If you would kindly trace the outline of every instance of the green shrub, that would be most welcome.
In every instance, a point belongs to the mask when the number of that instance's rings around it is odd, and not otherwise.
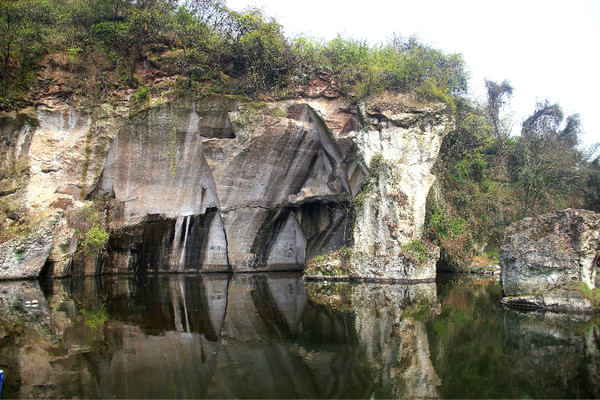
[[[423,301],[416,304],[406,308],[403,313],[403,317],[417,321],[425,321],[429,316],[431,312],[431,306],[428,301]]]
[[[574,289],[578,292],[585,298],[591,302],[593,306],[598,306],[600,303],[600,289],[596,288],[591,288],[584,282],[579,282],[573,285]]]
[[[321,47],[327,66],[331,67],[341,80],[342,87],[348,92],[360,98],[385,90],[416,93],[426,100],[445,102],[450,106],[451,111],[457,110],[453,97],[467,92],[467,75],[464,69],[464,61],[460,54],[447,55],[440,51],[420,43],[416,37],[405,39],[395,36],[387,44],[371,47],[365,42],[339,35]]]
[[[89,255],[93,255],[105,249],[109,238],[109,234],[103,228],[98,225],[94,225],[87,231],[85,235],[85,239],[82,244],[86,251]]]
[[[465,228],[466,220],[465,220],[461,217],[457,217],[452,221],[451,225],[451,229],[452,235],[459,235],[465,232]]]
[[[143,103],[147,100],[149,99],[149,89],[145,87],[140,87],[135,91],[133,95],[135,102],[139,103]]]
[[[105,308],[103,304],[92,304],[91,301],[87,309],[85,308],[80,309],[81,314],[84,316],[85,322],[84,320],[85,325],[91,329],[96,331],[100,329],[105,325],[108,320],[108,316]]]
[[[448,234],[446,219],[442,211],[438,209],[431,216],[429,220],[429,229],[431,233],[435,238],[444,239]]]
[[[413,240],[407,244],[402,247],[403,252],[408,255],[416,259],[420,263],[422,264],[426,262],[429,256],[428,250],[425,244],[418,240]]]
[[[429,218],[428,229],[432,239],[440,239],[442,240],[451,237],[455,237],[461,235],[467,231],[467,221],[463,218],[459,216],[453,218],[450,216],[445,215],[441,209],[437,209]]]
[[[252,132],[256,124],[263,114],[264,113],[263,104],[256,102],[247,102],[240,104],[238,112],[231,115],[230,120],[236,134],[237,135],[241,134],[246,139],[250,138]]]

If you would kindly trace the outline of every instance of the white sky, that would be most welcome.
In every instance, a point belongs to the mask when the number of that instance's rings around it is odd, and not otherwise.
[[[330,40],[340,33],[352,38],[366,40],[372,45],[384,42],[395,33],[406,37],[415,34],[423,42],[448,53],[462,53],[471,76],[469,85],[473,96],[484,98],[484,78],[500,82],[507,78],[515,90],[511,103],[515,133],[519,132],[521,122],[533,112],[537,100],[547,99],[560,104],[566,115],[577,113],[581,116],[584,133],[581,141],[587,146],[600,141],[600,0],[457,0],[225,0],[230,9],[241,11],[250,6],[261,8],[268,17],[273,17],[284,27],[286,36],[291,37],[301,33],[315,38]]]

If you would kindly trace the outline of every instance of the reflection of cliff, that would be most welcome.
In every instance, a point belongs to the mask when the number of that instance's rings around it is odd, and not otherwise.
[[[351,331],[356,344],[355,362],[371,372],[371,392],[362,393],[362,397],[369,397],[373,394],[379,398],[429,398],[437,396],[436,386],[440,383],[431,363],[424,319],[428,313],[437,313],[436,284],[400,285],[371,284],[351,286],[344,284],[332,284],[309,284],[308,290],[319,303],[334,304],[337,309],[349,310],[350,319],[345,321],[347,330]]]
[[[389,389],[376,397],[407,398],[428,398],[437,397],[437,387],[439,380],[431,362],[424,319],[425,315],[417,315],[414,310],[421,309],[426,313],[435,312],[437,308],[436,289],[435,284],[421,284],[417,285],[369,285],[359,287],[354,298],[356,313],[356,331],[360,338],[361,350],[372,367],[377,373],[382,385]]]
[[[357,311],[329,306],[313,285],[308,290],[296,274],[250,275],[159,276],[153,277],[111,277],[43,282],[43,292],[37,282],[3,283],[0,298],[3,313],[0,322],[0,368],[5,369],[5,397],[89,397],[202,398],[256,397],[302,398],[341,397],[431,397],[436,395],[437,378],[431,366],[424,322],[413,316],[418,304],[435,304],[435,285],[405,286],[345,286]],[[35,299],[39,302],[35,312],[15,308],[15,304]]]

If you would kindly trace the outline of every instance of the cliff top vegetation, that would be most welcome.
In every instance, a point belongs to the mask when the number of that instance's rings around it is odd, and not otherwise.
[[[326,42],[304,37],[286,38],[280,23],[254,8],[242,13],[229,10],[223,0],[16,0],[0,2],[0,107],[6,109],[23,100],[31,98],[32,92],[48,92],[48,87],[59,85],[65,97],[80,94],[103,96],[117,90],[150,86],[166,77],[176,77],[180,89],[255,96],[268,93],[277,97],[289,97],[296,87],[311,81],[317,74],[324,71],[337,81],[340,92],[357,99],[382,90],[413,92],[427,100],[443,101],[454,107],[454,97],[466,93],[468,77],[461,54],[447,54],[422,43],[414,37],[406,38],[394,36],[385,44],[370,47],[366,42],[341,36]],[[62,77],[50,74],[52,70],[58,71]]]

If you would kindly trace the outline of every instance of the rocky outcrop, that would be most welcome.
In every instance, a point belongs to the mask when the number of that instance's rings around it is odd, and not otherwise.
[[[42,224],[30,234],[24,237],[18,236],[0,245],[0,279],[8,279],[35,278],[39,276],[48,258],[53,243],[54,231],[58,221],[58,216],[49,219]]]
[[[357,166],[353,144],[349,138],[334,136],[318,114],[306,103],[288,103],[268,105],[242,105],[215,97],[201,112],[195,104],[169,104],[148,110],[136,117],[114,140],[97,191],[97,196],[113,197],[120,205],[110,218],[114,232],[112,256],[127,262],[109,262],[124,271],[140,268],[150,271],[247,271],[301,269],[307,258],[330,246],[338,247],[344,244],[344,232],[348,230],[349,216],[345,211],[352,197],[349,181]],[[221,123],[221,130],[215,134],[214,122],[207,128],[205,120]]]
[[[567,209],[533,218],[527,218],[511,225],[506,231],[500,253],[500,259],[502,271],[502,283],[505,296],[503,303],[508,305],[555,310],[591,311],[598,306],[594,291],[598,285],[598,267],[597,262],[600,255],[600,215],[591,211]]]
[[[435,279],[435,264],[439,256],[439,249],[432,245],[423,246],[428,253],[418,261],[407,257],[405,246],[414,241],[420,241],[425,218],[427,195],[436,178],[430,173],[444,136],[453,126],[443,104],[412,106],[406,104],[407,99],[388,97],[365,103],[360,110],[369,124],[369,128],[357,134],[356,141],[359,154],[368,167],[370,176],[358,197],[354,235],[353,263],[357,266],[356,274],[369,278],[426,279]]]
[[[46,273],[55,276],[142,272],[196,272],[200,271],[247,272],[303,269],[308,259],[345,247],[353,249],[353,276],[413,280],[433,279],[437,249],[429,245],[427,255],[419,261],[407,255],[404,246],[421,239],[427,193],[434,179],[430,171],[444,133],[452,127],[442,104],[413,105],[406,97],[387,95],[357,107],[338,96],[302,98],[275,102],[243,102],[229,97],[211,96],[201,100],[156,101],[139,109],[135,102],[96,106],[83,112],[53,100],[3,119],[4,169],[1,182],[4,210],[12,209],[16,215],[38,215],[51,210],[64,216],[54,228],[54,240],[47,259]],[[83,252],[81,244],[92,225],[110,232],[109,251],[101,257]]]

